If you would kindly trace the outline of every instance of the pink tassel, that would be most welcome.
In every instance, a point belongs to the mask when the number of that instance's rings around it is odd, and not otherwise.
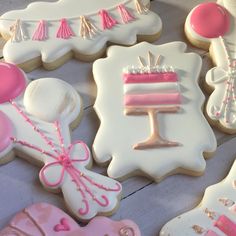
[[[119,6],[117,7],[122,19],[123,23],[125,23],[125,24],[135,19],[133,15],[129,12],[123,4],[119,4],[121,5],[117,5]]]
[[[36,29],[33,35],[32,39],[34,40],[43,41],[47,39],[48,38],[47,31],[47,22],[43,20],[40,20]]]
[[[118,22],[110,16],[108,12],[105,10],[101,10],[100,9],[99,14],[101,18],[102,28],[103,30],[107,29],[111,29],[114,25],[118,24]]]
[[[56,37],[58,38],[67,39],[71,37],[71,36],[75,36],[74,32],[73,32],[68,23],[66,19],[64,18],[62,19],[61,20],[60,27],[59,27]]]

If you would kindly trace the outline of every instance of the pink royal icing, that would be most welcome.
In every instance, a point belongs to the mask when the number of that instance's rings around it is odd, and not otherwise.
[[[140,230],[136,224],[130,220],[113,221],[108,218],[100,216],[101,217],[95,217],[88,225],[84,227],[80,227],[72,218],[61,210],[54,206],[46,203],[38,203],[28,207],[21,212],[14,216],[14,217],[10,222],[7,227],[0,231],[0,236],[7,236],[18,235],[22,236],[35,235],[33,236],[39,235],[50,236],[54,235],[61,236],[102,236],[106,235],[113,236],[141,236]]]
[[[143,106],[144,105],[165,105],[180,104],[181,102],[181,95],[178,93],[167,93],[165,94],[143,94],[129,95],[125,95],[125,99],[124,97],[126,107],[127,106],[135,106],[139,105]]]
[[[236,224],[227,217],[228,216],[223,215],[222,216],[221,215],[217,221],[216,221],[214,225],[219,229],[225,234],[228,236],[235,236],[236,234]]]
[[[0,152],[4,150],[8,147],[11,142],[10,137],[11,137],[13,132],[12,125],[10,120],[4,113],[0,111]]]
[[[33,35],[32,40],[44,41],[45,40],[48,38],[47,27],[47,22],[43,20],[40,20],[36,29]]]
[[[0,65],[0,104],[7,102],[17,97],[24,91],[26,86],[26,82],[25,77],[22,71],[16,66],[12,64],[8,63],[1,62]]]
[[[228,32],[230,26],[230,22],[229,15],[226,9],[220,5],[215,3],[210,2],[212,3],[204,3],[197,6],[193,11],[190,18],[190,23],[193,30],[201,36],[208,38],[214,38],[225,35],[226,32]]]
[[[84,216],[88,214],[90,210],[90,204],[89,197],[95,202],[102,207],[108,207],[110,204],[109,198],[105,195],[101,195],[101,199],[94,195],[93,190],[87,186],[89,184],[96,188],[101,189],[107,192],[121,192],[121,185],[118,183],[116,183],[114,188],[110,188],[97,182],[90,177],[86,175],[74,165],[77,162],[81,163],[87,161],[89,158],[89,151],[85,143],[81,141],[76,141],[72,143],[66,148],[63,137],[61,133],[61,128],[59,123],[57,120],[54,125],[56,129],[58,138],[60,142],[61,150],[62,151],[58,151],[53,143],[32,121],[17,104],[16,102],[12,101],[11,102],[12,105],[16,110],[25,120],[33,129],[37,133],[38,133],[48,146],[52,148],[52,152],[46,151],[28,142],[21,140],[19,140],[15,137],[11,137],[11,140],[16,144],[27,147],[54,159],[54,161],[44,165],[44,166],[40,172],[40,178],[43,184],[48,187],[54,187],[58,188],[62,183],[64,179],[66,173],[71,176],[72,180],[76,186],[82,197],[83,206],[78,210],[79,214]],[[49,181],[46,176],[47,171],[51,171],[52,167],[57,165],[61,166],[59,174],[58,179],[54,182]],[[70,154],[73,149],[77,144],[81,144],[85,152],[85,156],[81,158],[72,159]]]
[[[120,4],[117,8],[120,13],[123,23],[125,23],[125,24],[130,22],[131,21],[135,19],[135,18],[127,9],[124,4]]]
[[[55,225],[54,230],[56,232],[66,231],[70,231],[70,227],[67,219],[65,218],[63,218],[61,219],[59,224]]]
[[[135,74],[131,74],[127,73],[123,74],[123,79],[125,84],[134,83],[153,83],[170,82],[177,82],[178,80],[178,75],[174,72],[166,72],[164,73],[153,73]]]
[[[220,236],[218,234],[211,230],[208,230],[206,234],[203,236]]]
[[[104,30],[113,28],[117,23],[118,25],[118,23],[109,13],[109,12],[103,9],[104,10],[100,10],[99,13],[101,20],[102,29]]]
[[[72,29],[71,29],[67,19],[63,18],[64,19],[61,19],[59,28],[56,35],[57,38],[68,39],[74,36],[75,36],[75,35]]]

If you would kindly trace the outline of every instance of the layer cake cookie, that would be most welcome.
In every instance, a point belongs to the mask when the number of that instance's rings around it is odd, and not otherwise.
[[[201,58],[193,53],[185,53],[186,45],[180,41],[157,46],[146,43],[141,43],[129,48],[117,46],[113,46],[108,49],[107,58],[98,60],[94,63],[93,70],[94,78],[98,88],[98,95],[94,106],[101,123],[93,145],[94,159],[101,164],[109,164],[108,175],[114,178],[122,179],[135,175],[144,175],[159,181],[169,174],[183,173],[194,175],[199,175],[203,173],[206,164],[204,159],[214,152],[216,148],[216,139],[202,112],[201,108],[204,101],[204,97],[197,83],[201,67]]]

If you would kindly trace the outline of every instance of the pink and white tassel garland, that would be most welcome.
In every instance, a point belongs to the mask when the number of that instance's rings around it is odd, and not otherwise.
[[[140,14],[144,14],[148,13],[149,9],[142,3],[142,0],[135,0],[135,4],[137,12]]]
[[[120,23],[111,15],[110,11],[114,11],[116,9],[119,14],[123,24],[127,24],[132,21],[136,18],[132,8],[130,10],[126,4],[131,1],[128,0],[123,3],[109,10],[101,9],[98,13],[94,13],[86,16],[81,16],[69,18],[56,19],[52,20],[60,24],[56,33],[56,37],[62,39],[68,39],[74,36],[77,36],[73,31],[70,25],[72,22],[75,24],[79,18],[80,22],[79,31],[79,36],[85,39],[91,38],[95,36],[99,31],[99,27],[92,23],[92,16],[97,14],[100,16],[101,24],[101,29],[103,30],[112,29],[115,25]],[[49,39],[49,34],[48,36],[49,30],[48,25],[51,20],[40,20],[37,25],[32,35],[27,36],[23,27],[24,21],[17,19],[14,23],[10,28],[11,34],[11,42],[18,42],[29,39],[36,41],[43,41]],[[149,9],[144,5],[143,0],[131,0],[135,2],[134,3],[136,10],[137,14],[144,14],[148,13]]]
[[[119,23],[113,18],[109,15],[108,11],[104,10],[100,10],[99,13],[99,14],[101,18],[102,29],[104,30],[113,28],[114,24],[115,25]]]
[[[86,16],[81,16],[80,19],[80,36],[85,39],[88,38],[92,38],[95,34],[96,36],[97,31],[98,31],[96,27],[86,18],[84,17]]]
[[[47,22],[43,20],[40,20],[35,31],[33,35],[32,40],[43,41],[47,39],[48,38],[47,29]]]
[[[131,21],[135,19],[135,18],[127,9],[124,5],[125,4],[121,4],[117,6],[117,8],[121,16],[123,23],[125,23],[125,24],[130,22]]]
[[[14,23],[10,28],[10,30],[12,34],[11,38],[11,42],[18,42],[24,40],[26,40],[28,38],[25,33],[23,28],[22,23],[20,19],[17,19]]]
[[[73,36],[75,36],[74,32],[73,32],[68,23],[66,19],[64,17],[62,20],[61,18],[60,25],[60,26],[57,32],[56,38],[57,36],[57,38],[68,39]]]

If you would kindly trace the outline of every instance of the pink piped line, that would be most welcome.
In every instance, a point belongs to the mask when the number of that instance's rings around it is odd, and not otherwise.
[[[73,32],[68,23],[66,19],[64,18],[62,19],[61,20],[60,25],[58,30],[57,33],[56,37],[59,38],[65,39],[69,39],[70,37],[75,36],[74,32]]]
[[[127,9],[124,5],[125,4],[121,4],[117,6],[117,8],[121,16],[122,20],[125,24],[130,22],[131,21],[135,19],[135,18]]]
[[[47,31],[47,25],[46,21],[42,20],[39,21],[41,22],[39,22],[37,27],[34,33],[32,38],[33,40],[42,41],[46,40],[48,38]]]
[[[125,95],[124,101],[126,106],[137,106],[156,105],[166,105],[181,104],[181,97],[180,93],[169,93],[165,94],[143,94],[129,95]]]
[[[17,103],[11,100],[9,101],[10,103],[24,119],[32,128],[36,133],[38,133],[48,146],[50,146],[56,155],[60,155],[59,151],[56,148],[52,141],[46,136],[44,132],[43,132],[38,128],[36,126],[32,121],[23,111],[17,104]]]
[[[127,73],[123,74],[123,80],[125,84],[136,83],[151,83],[170,82],[176,82],[178,81],[178,77],[177,73],[173,72],[161,72],[157,73],[153,73],[135,74],[131,74]]]
[[[94,191],[90,188],[93,186],[106,192],[119,192],[121,189],[121,185],[117,183],[114,188],[107,187],[102,184],[98,183],[89,176],[86,175],[78,169],[76,168],[75,163],[83,162],[89,160],[89,151],[87,145],[83,142],[79,140],[72,143],[67,147],[65,147],[64,139],[61,132],[61,127],[59,122],[57,120],[54,124],[56,129],[56,131],[60,144],[61,150],[59,151],[55,149],[55,145],[48,138],[33,122],[24,112],[14,101],[9,101],[12,105],[17,111],[33,129],[36,133],[40,134],[41,138],[51,147],[55,154],[46,151],[32,144],[22,140],[18,140],[14,137],[10,138],[14,143],[30,148],[39,152],[54,159],[54,161],[49,163],[44,166],[40,172],[40,176],[41,180],[46,187],[51,187],[58,188],[63,182],[65,174],[66,173],[70,176],[72,180],[75,184],[82,197],[82,202],[85,204],[78,210],[79,214],[84,215],[88,214],[90,209],[90,205],[88,201],[88,196],[101,207],[107,207],[110,203],[108,196],[102,194],[98,196],[94,194]],[[58,177],[55,181],[51,182],[47,179],[46,174],[47,170],[51,167],[61,165],[61,169]],[[71,156],[74,147],[79,144],[82,145],[85,153],[84,157],[72,159]]]
[[[225,215],[221,215],[223,216],[220,216],[218,220],[215,222],[214,226],[216,227],[224,233],[225,235],[230,236],[235,236],[236,234],[236,224],[226,216]]]
[[[115,19],[110,16],[112,15],[109,15],[108,11],[104,10],[100,10],[99,13],[101,19],[102,29],[104,30],[113,28],[117,23],[118,25],[118,23]]]

